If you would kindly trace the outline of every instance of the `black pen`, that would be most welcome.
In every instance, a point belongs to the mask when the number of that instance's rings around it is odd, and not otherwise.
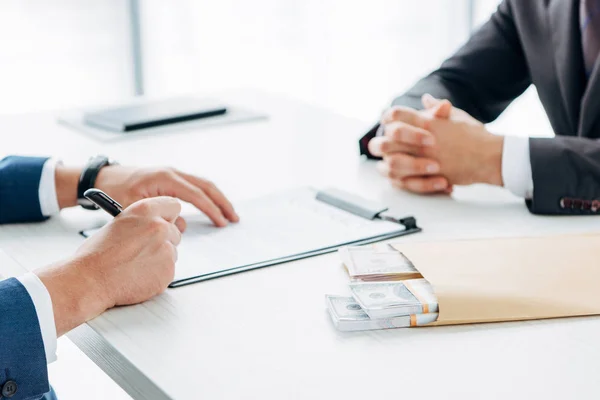
[[[93,188],[85,191],[84,196],[99,207],[114,217],[119,215],[123,209],[121,205],[101,190]]]

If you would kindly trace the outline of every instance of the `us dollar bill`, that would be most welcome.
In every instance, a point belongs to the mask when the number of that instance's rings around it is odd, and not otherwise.
[[[416,314],[389,318],[371,319],[369,316],[352,297],[347,297],[330,295],[326,295],[326,304],[328,312],[335,327],[341,331],[361,331],[400,328],[407,328],[425,325],[435,321],[438,317],[438,313],[420,314]]]
[[[378,244],[369,246],[351,246],[342,248],[337,251],[347,269],[349,274],[352,279],[366,281],[382,281],[419,278],[421,276],[410,260],[397,250],[388,244]]]
[[[388,318],[418,314],[438,313],[438,302],[431,286],[427,280],[421,278],[401,281],[381,282],[353,282],[349,286],[356,301],[368,316],[372,319]]]

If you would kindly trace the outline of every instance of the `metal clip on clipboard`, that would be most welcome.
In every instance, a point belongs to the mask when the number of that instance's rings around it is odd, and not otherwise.
[[[320,201],[363,218],[371,220],[379,219],[404,225],[407,231],[420,231],[415,218],[411,216],[407,217],[399,218],[388,213],[389,208],[347,192],[337,189],[331,188],[317,192],[316,199]]]

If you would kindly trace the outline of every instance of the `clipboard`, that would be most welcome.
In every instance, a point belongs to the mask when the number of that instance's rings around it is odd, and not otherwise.
[[[196,215],[196,220],[187,218],[188,228],[180,245],[175,279],[169,287],[174,288],[244,272],[273,266],[332,252],[344,246],[369,244],[422,231],[413,216],[397,217],[390,213],[388,207],[338,189],[317,190],[310,188],[300,188],[263,197],[241,204],[236,208],[242,219],[239,224],[232,224],[226,228],[215,228],[202,216]],[[91,229],[80,233],[86,238],[95,232]]]

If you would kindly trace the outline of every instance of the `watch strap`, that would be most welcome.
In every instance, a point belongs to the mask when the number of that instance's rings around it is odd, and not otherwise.
[[[99,155],[91,158],[86,165],[81,173],[78,185],[77,192],[78,204],[82,206],[83,208],[91,210],[96,210],[99,208],[84,196],[85,191],[89,189],[94,188],[96,180],[101,169],[104,167],[112,164],[108,157]]]

